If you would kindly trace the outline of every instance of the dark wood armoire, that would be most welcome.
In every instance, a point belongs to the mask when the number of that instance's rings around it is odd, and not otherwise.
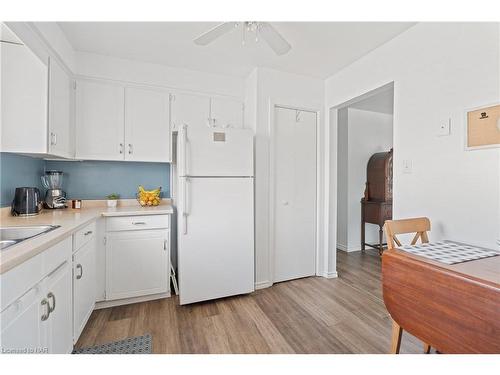
[[[378,249],[381,255],[385,245],[383,242],[383,227],[385,220],[392,220],[392,181],[393,149],[387,152],[377,153],[371,156],[367,165],[367,176],[364,196],[361,200],[361,248],[364,252],[366,246]],[[367,244],[365,238],[365,227],[366,223],[374,224],[379,226],[379,244]]]

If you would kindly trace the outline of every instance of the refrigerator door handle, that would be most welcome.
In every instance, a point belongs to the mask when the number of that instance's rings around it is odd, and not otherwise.
[[[184,123],[183,122],[181,129],[181,149],[182,155],[181,160],[182,158],[182,164],[181,169],[182,167],[181,175],[188,175],[187,166],[187,157],[188,153],[187,148],[187,131],[188,125]]]
[[[182,210],[183,208],[183,235],[187,235],[188,230],[187,225],[187,218],[189,214],[189,207],[190,209],[189,202],[189,185],[188,187],[189,181],[190,183],[189,178],[186,177],[183,186],[183,205]]]

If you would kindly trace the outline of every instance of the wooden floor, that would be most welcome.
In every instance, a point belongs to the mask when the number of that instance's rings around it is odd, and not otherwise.
[[[382,301],[380,274],[380,259],[376,251],[368,251],[347,254],[339,250],[337,258],[339,278],[333,279],[313,277],[280,283],[266,289],[259,290],[249,295],[234,297],[186,306],[179,306],[176,297],[156,301],[146,302],[94,311],[76,346],[85,347],[148,333],[153,336],[153,352],[158,353],[387,353],[390,345],[391,321]],[[421,353],[423,349],[420,341],[404,333],[401,353]]]

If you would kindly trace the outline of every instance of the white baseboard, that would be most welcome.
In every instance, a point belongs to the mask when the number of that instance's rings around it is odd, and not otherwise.
[[[345,252],[354,252],[361,251],[361,249],[356,247],[349,247],[343,244],[341,244],[337,243],[337,249],[338,249]]]
[[[317,275],[325,278],[336,278],[338,277],[338,273],[336,271],[333,271],[329,272],[325,272],[321,274]]]
[[[165,292],[167,293],[151,294],[153,295],[134,297],[108,301],[102,301],[96,302],[95,307],[96,310],[99,309],[118,306],[123,305],[141,302],[149,301],[158,299],[167,298],[171,296],[170,292]]]
[[[255,289],[262,289],[267,288],[273,285],[273,283],[269,281],[260,281],[255,283]]]

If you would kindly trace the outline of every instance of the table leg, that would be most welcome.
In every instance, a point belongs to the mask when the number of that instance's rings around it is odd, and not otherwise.
[[[364,212],[363,205],[361,205],[361,250],[364,251],[365,251],[365,227]]]
[[[383,231],[382,227],[379,227],[379,254],[382,255],[383,249]]]

